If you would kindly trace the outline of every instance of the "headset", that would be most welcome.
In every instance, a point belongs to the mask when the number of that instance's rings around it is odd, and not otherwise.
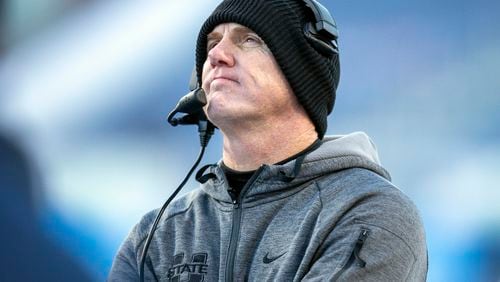
[[[304,34],[311,45],[319,52],[328,57],[335,55],[338,55],[338,45],[337,41],[338,37],[338,29],[335,21],[327,9],[320,3],[314,0],[303,0],[307,8],[309,8],[314,17],[313,21],[307,22],[304,27]]]
[[[200,137],[201,150],[194,164],[184,179],[179,186],[162,206],[151,227],[144,245],[140,263],[140,282],[144,281],[144,266],[150,244],[155,231],[162,215],[171,201],[172,201],[185,184],[200,162],[210,139],[214,132],[215,127],[207,118],[202,108],[206,105],[206,96],[203,90],[197,81],[196,68],[194,68],[190,78],[189,88],[190,92],[181,98],[175,107],[168,115],[167,120],[172,126],[183,125],[198,125],[198,129]],[[336,23],[327,9],[316,0],[302,0],[311,13],[313,19],[305,24],[303,30],[305,37],[314,49],[328,58],[338,55],[338,46],[337,42],[338,36],[338,32]],[[180,117],[174,117],[179,113],[185,114]]]

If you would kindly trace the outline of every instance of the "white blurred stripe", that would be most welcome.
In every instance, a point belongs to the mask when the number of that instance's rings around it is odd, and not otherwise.
[[[108,87],[120,87],[120,81],[127,82],[134,67],[150,59],[161,47],[161,51],[171,55],[167,58],[175,59],[180,40],[196,42],[196,30],[207,13],[207,6],[214,5],[209,1],[198,0],[182,1],[175,1],[108,1],[95,3],[76,14],[68,16],[49,29],[9,51],[0,63],[0,120],[6,123],[24,127],[28,130],[48,130],[87,118],[94,110],[109,110],[117,100],[122,100],[128,97],[119,96],[119,91],[106,91]]]

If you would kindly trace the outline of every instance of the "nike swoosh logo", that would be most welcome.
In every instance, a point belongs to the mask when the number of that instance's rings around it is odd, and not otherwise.
[[[269,258],[269,253],[265,253],[267,254],[263,257],[263,260],[262,260],[264,264],[269,264],[285,255],[288,252],[285,252],[277,256]]]

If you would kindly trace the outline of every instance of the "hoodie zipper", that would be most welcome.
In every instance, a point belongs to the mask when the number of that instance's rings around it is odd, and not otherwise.
[[[359,253],[365,242],[367,237],[368,237],[369,231],[368,229],[362,229],[355,244],[352,252],[346,264],[344,265],[340,271],[336,273],[332,279],[332,281],[337,281],[344,272],[355,262],[357,262],[357,266],[363,268],[366,266],[366,262],[362,259],[359,257]]]
[[[240,230],[242,211],[242,207],[241,203],[244,195],[248,189],[248,187],[252,185],[255,180],[264,168],[263,164],[252,176],[248,181],[241,191],[237,198],[233,193],[228,193],[230,194],[233,206],[233,210],[231,234],[227,256],[226,265],[225,276],[225,280],[230,282],[234,281],[233,275],[234,271],[234,262],[237,251]]]

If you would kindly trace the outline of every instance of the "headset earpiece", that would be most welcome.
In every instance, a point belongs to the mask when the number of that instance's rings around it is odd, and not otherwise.
[[[313,21],[307,23],[304,27],[304,34],[311,45],[319,52],[328,57],[338,54],[338,47],[337,42],[338,36],[338,32],[335,21],[327,9],[317,1],[313,0],[303,0],[305,4],[311,11],[314,17]]]

